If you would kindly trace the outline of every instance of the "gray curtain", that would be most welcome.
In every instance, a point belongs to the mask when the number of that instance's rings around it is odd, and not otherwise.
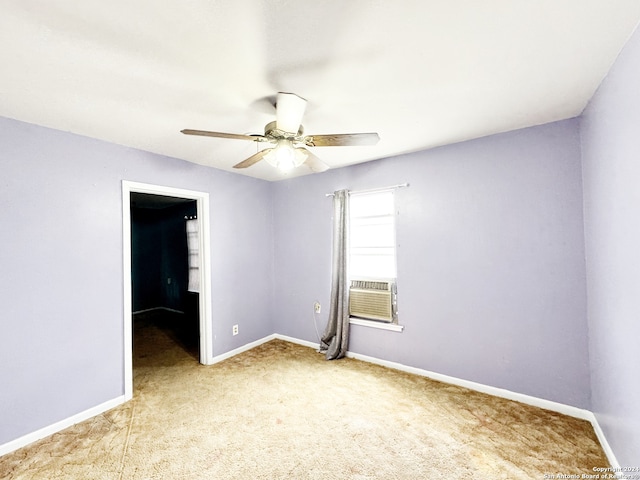
[[[349,334],[348,292],[347,277],[348,239],[349,227],[348,223],[349,215],[349,195],[347,190],[335,191],[333,200],[334,214],[333,242],[332,282],[329,319],[323,335],[321,339],[319,352],[326,354],[327,360],[338,359],[346,355],[348,346]]]

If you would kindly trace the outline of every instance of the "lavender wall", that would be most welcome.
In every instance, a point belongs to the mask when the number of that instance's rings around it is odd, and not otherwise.
[[[397,191],[398,293],[400,323],[405,326],[404,334],[352,325],[351,351],[583,408],[590,406],[580,150],[578,120],[569,120],[305,177],[274,183],[275,266],[277,314],[274,319],[277,332],[315,342],[312,305],[316,299],[327,307],[330,289],[331,225],[331,199],[324,195],[339,188],[364,189],[406,182],[412,185]],[[321,332],[329,311],[326,307],[317,320]]]
[[[212,311],[215,356],[272,333],[272,263],[271,184],[265,182],[58,131],[0,118],[0,302],[2,309],[0,344],[0,445],[123,395],[123,354],[122,179],[209,192],[211,216]],[[240,336],[231,336],[231,325],[240,324]]]
[[[588,303],[593,410],[621,466],[640,466],[640,191],[640,59],[640,32],[636,31],[585,111],[581,120],[583,160],[585,227],[587,262]]]

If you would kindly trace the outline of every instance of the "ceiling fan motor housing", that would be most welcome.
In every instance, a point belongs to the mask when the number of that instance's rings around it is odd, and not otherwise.
[[[304,134],[304,129],[302,125],[300,125],[297,133],[295,134],[291,132],[286,132],[277,128],[277,121],[272,121],[265,126],[264,131],[264,135],[275,140],[283,139],[288,139],[294,141],[301,141]]]

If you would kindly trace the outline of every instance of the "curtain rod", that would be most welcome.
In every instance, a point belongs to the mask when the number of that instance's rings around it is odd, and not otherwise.
[[[411,185],[408,183],[404,183],[402,184],[398,184],[389,186],[363,190],[349,191],[350,194],[358,194],[378,192],[382,191],[395,189],[404,187],[408,187]],[[328,193],[324,195],[327,197],[334,196],[334,193]]]

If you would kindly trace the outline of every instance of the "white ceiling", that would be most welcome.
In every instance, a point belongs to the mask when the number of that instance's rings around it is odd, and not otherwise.
[[[0,115],[269,180],[279,180],[283,175],[263,161],[243,171],[230,167],[257,151],[255,142],[181,135],[183,128],[259,134],[276,113],[267,99],[280,91],[293,92],[309,100],[303,123],[307,134],[378,132],[382,140],[374,147],[314,147],[313,152],[333,168],[580,115],[640,19],[639,0],[324,0],[76,0],[3,0],[0,4]],[[312,172],[303,165],[288,177]]]

